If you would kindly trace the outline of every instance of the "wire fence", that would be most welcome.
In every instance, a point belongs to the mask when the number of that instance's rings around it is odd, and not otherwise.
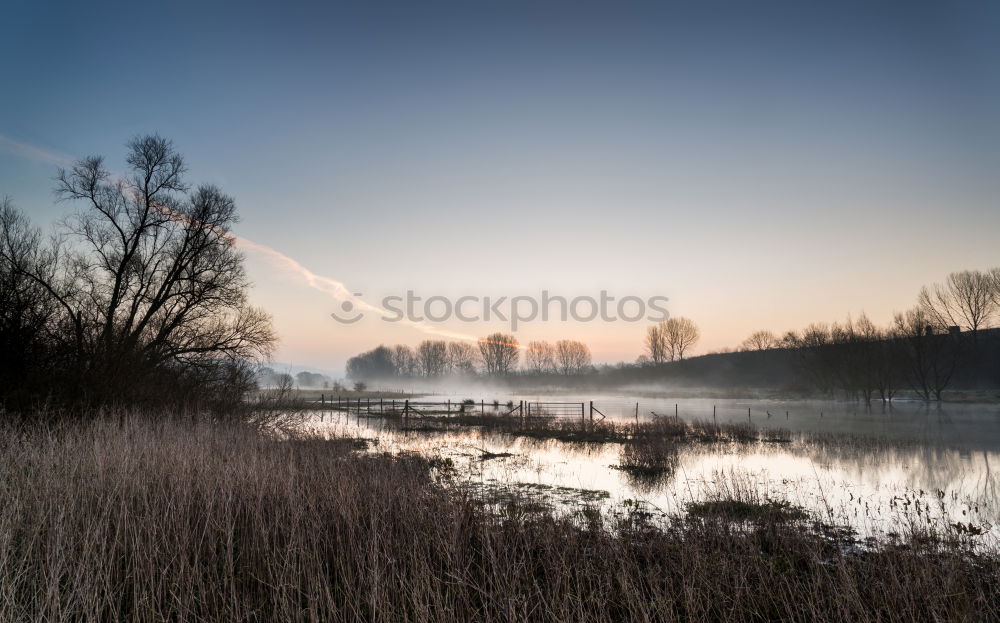
[[[693,404],[668,403],[664,400],[636,401],[607,399],[554,401],[550,400],[498,399],[430,400],[376,397],[350,397],[321,395],[313,405],[326,409],[347,412],[360,417],[376,417],[397,415],[410,416],[501,416],[571,418],[597,420],[637,420],[669,416],[730,422],[741,420],[751,422],[763,420],[789,420],[789,411],[777,408],[728,403],[722,405],[708,404],[703,401]],[[823,411],[809,415],[822,418]]]

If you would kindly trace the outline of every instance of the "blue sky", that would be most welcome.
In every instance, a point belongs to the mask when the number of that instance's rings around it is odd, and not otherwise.
[[[293,257],[303,265],[373,297],[413,289],[429,294],[534,294],[544,287],[571,296],[606,289],[625,294],[670,296],[672,313],[692,316],[703,328],[702,352],[736,343],[756,327],[780,331],[865,310],[879,322],[911,304],[920,285],[941,279],[952,270],[1000,265],[996,242],[1000,227],[1000,6],[995,3],[848,2],[820,3],[300,3],[73,3],[6,1],[0,29],[0,191],[44,225],[66,211],[50,195],[56,157],[102,153],[116,166],[131,135],[154,131],[171,138],[189,160],[191,181],[215,182],[236,197],[243,217],[237,233]],[[381,341],[415,343],[426,336],[411,328],[333,324],[327,315],[336,301],[249,252],[255,300],[273,312],[283,340],[280,359],[336,369],[348,355]],[[642,325],[536,323],[519,332],[519,339],[575,337],[591,343],[598,360],[633,359],[641,350]],[[493,327],[461,327],[478,334]]]

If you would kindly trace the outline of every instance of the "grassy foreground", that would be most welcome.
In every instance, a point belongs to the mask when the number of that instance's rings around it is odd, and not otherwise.
[[[431,464],[417,457],[365,456],[348,440],[273,440],[246,427],[135,418],[27,429],[6,425],[0,436],[0,621],[35,621],[545,621],[796,620],[807,621],[996,620],[1000,613],[999,563],[995,557],[971,554],[960,543],[915,539],[859,553],[846,553],[832,540],[772,513],[755,522],[733,522],[708,512],[657,530],[635,515],[612,521],[594,518],[582,523],[540,512],[497,514],[453,488],[436,482]]]

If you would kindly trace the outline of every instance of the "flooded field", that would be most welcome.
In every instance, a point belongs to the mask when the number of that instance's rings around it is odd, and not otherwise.
[[[577,442],[540,438],[468,424],[454,425],[439,420],[429,427],[419,418],[366,417],[336,411],[316,412],[308,426],[325,434],[370,439],[369,452],[417,452],[446,467],[445,476],[489,502],[529,498],[544,506],[584,517],[594,513],[644,512],[653,517],[680,517],[700,503],[721,498],[790,505],[805,510],[813,521],[849,528],[859,538],[889,538],[919,530],[968,537],[983,545],[997,543],[1000,502],[992,468],[1000,462],[1000,407],[993,405],[926,406],[913,404],[867,410],[851,403],[814,402],[666,400],[604,396],[594,400],[598,412],[623,425],[636,420],[635,400],[639,401],[639,422],[673,417],[675,409],[681,421],[713,421],[728,423],[751,424],[756,430],[783,429],[778,435],[761,434],[752,440],[690,441],[670,444],[663,469],[638,473],[621,469],[627,441]],[[552,396],[518,396],[507,400],[555,400]],[[458,400],[462,397],[435,396],[421,400]],[[583,417],[589,422],[589,398]]]

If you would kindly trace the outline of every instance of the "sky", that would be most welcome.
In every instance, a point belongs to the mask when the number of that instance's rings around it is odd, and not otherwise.
[[[46,228],[71,208],[52,197],[55,168],[85,155],[103,154],[111,167],[124,167],[124,142],[138,134],[156,132],[171,139],[188,160],[190,183],[215,183],[237,200],[254,303],[272,312],[281,341],[276,360],[337,371],[348,357],[381,343],[415,343],[441,335],[473,337],[511,328],[504,322],[387,323],[372,312],[385,296],[541,296],[666,296],[669,314],[693,318],[703,333],[695,353],[735,346],[754,329],[784,331],[865,312],[880,324],[914,303],[919,288],[956,270],[1000,266],[1000,4],[993,2],[759,2],[639,3],[617,2],[109,3],[5,1],[0,29],[0,192]],[[514,333],[519,340],[573,338],[589,343],[597,362],[633,361],[642,351],[647,322],[556,321],[523,323]],[[339,324],[329,314],[343,311],[329,284],[347,289],[362,320]]]

